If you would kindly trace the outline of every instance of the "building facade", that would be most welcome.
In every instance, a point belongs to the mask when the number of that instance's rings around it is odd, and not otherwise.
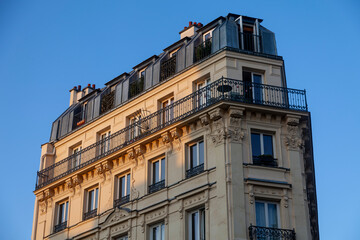
[[[220,17],[205,25],[190,22],[180,33],[180,40],[168,47],[159,55],[155,55],[135,66],[131,72],[123,74],[108,82],[100,90],[90,84],[82,90],[80,85],[70,90],[70,107],[54,121],[49,142],[42,145],[40,164],[34,194],[36,195],[32,236],[32,240],[79,239],[123,240],[128,239],[150,240],[271,239],[319,239],[315,181],[310,114],[307,105],[305,91],[287,88],[283,59],[277,53],[274,33],[260,25],[263,20],[234,14]]]

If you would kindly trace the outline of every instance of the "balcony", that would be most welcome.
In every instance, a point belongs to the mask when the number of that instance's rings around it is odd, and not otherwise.
[[[203,172],[204,170],[204,164],[199,164],[198,166],[191,168],[187,170],[186,171],[186,178],[190,178],[199,174]]]
[[[129,202],[130,198],[130,195],[127,195],[118,199],[114,200],[114,207],[119,207],[124,204],[128,202]]]
[[[261,84],[243,82],[243,81],[226,78],[222,78],[215,81],[203,88],[177,101],[158,111],[157,111],[114,133],[105,139],[97,142],[83,149],[76,154],[81,155],[81,163],[75,166],[70,163],[75,159],[72,155],[38,172],[37,177],[36,190],[45,186],[109,155],[145,137],[155,133],[164,128],[176,122],[178,122],[200,111],[221,101],[234,102],[238,102],[253,105],[266,106],[297,111],[307,111],[307,107],[305,91]],[[138,135],[134,136],[130,135],[131,130],[141,125],[143,130]],[[98,151],[105,141],[109,141],[108,148],[102,152]],[[173,117],[163,120],[162,116],[171,111]]]
[[[240,43],[239,45],[242,50],[253,52],[261,52],[260,46],[261,40],[261,36],[250,33],[242,32],[244,33],[240,33],[239,39]]]
[[[293,230],[286,229],[270,228],[266,227],[252,226],[252,224],[249,228],[249,236],[250,240],[295,240],[296,238],[295,231]]]
[[[60,223],[54,226],[54,233],[61,231],[65,229],[66,229],[67,225],[67,221]]]
[[[203,42],[200,44],[194,47],[194,63],[199,61],[203,59],[211,54],[211,50],[212,40],[210,37],[209,39],[207,39]]]
[[[90,211],[83,214],[83,219],[84,221],[91,218],[95,217],[97,214],[97,209],[97,208]]]
[[[167,60],[161,63],[160,70],[160,81],[163,81],[174,75],[176,71],[176,55],[173,56]]]
[[[155,183],[149,186],[149,194],[156,192],[164,188],[165,186],[165,180],[161,180],[161,181]]]

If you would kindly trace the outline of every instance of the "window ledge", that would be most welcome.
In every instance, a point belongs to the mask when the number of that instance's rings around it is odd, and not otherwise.
[[[290,170],[290,168],[279,167],[267,166],[263,166],[250,163],[243,163],[244,167],[253,168],[263,169],[270,170],[285,172],[291,171]]]

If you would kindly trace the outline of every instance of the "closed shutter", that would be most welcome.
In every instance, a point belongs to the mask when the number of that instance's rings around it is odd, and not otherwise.
[[[116,85],[115,90],[115,106],[119,106],[117,105],[121,104],[122,100],[122,83],[120,83]]]
[[[128,100],[129,86],[129,78],[127,79],[123,82],[122,91],[122,102],[124,102]]]
[[[260,26],[261,45],[262,49],[260,50],[264,53],[273,55],[277,55],[277,50],[276,43],[275,34],[271,31],[262,26]]]

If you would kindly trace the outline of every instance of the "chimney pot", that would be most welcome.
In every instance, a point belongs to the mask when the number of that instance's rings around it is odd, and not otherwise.
[[[75,85],[73,89],[76,90],[77,90],[77,87]]]
[[[89,82],[88,87],[91,87],[91,84]]]
[[[194,25],[197,25],[197,22],[194,22]]]
[[[92,88],[95,89],[95,84],[92,84]]]
[[[189,21],[189,27],[192,26],[192,21]]]
[[[200,23],[198,23],[198,27],[201,27],[202,24]]]
[[[78,85],[78,90],[81,91],[81,85]]]

